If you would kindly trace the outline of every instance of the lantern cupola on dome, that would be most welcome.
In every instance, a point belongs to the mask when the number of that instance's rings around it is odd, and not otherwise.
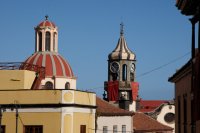
[[[36,45],[35,43],[35,52],[41,51],[45,51],[58,52],[58,29],[56,25],[52,22],[48,20],[48,16],[45,16],[45,20],[40,23],[40,24],[35,27],[36,40],[35,41]]]

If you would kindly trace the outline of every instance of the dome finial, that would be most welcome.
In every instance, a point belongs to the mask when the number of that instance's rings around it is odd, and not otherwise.
[[[123,22],[121,22],[120,27],[120,35],[123,36],[124,32],[124,26]]]
[[[50,16],[46,15],[45,18],[45,20],[48,20],[48,17]]]

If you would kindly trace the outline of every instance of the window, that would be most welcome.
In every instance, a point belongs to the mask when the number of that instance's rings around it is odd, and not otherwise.
[[[103,133],[108,133],[108,127],[107,126],[103,126]]]
[[[65,87],[65,89],[70,89],[70,83],[68,82],[66,82]]]
[[[123,66],[122,76],[122,80],[125,81],[127,80],[127,65],[125,63]]]
[[[45,46],[45,51],[50,51],[50,32],[46,32],[46,38],[45,43],[46,41]]]
[[[49,81],[47,81],[45,85],[45,89],[53,89],[53,83]]]
[[[39,32],[39,51],[42,51],[42,34],[43,33]]]
[[[126,125],[122,125],[122,133],[126,133]]]
[[[86,133],[86,125],[80,125],[80,133]]]
[[[175,114],[173,113],[168,113],[164,116],[164,120],[168,123],[174,123],[175,119]]]
[[[5,133],[5,126],[1,125],[1,129],[0,133]]]
[[[24,126],[24,133],[43,133],[43,126]]]
[[[117,133],[117,125],[114,125],[113,128],[113,133]]]

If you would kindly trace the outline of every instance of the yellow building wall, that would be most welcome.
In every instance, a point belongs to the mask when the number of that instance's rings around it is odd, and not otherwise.
[[[36,76],[36,73],[32,71],[29,71],[25,70],[24,79],[24,89],[31,89],[31,88]]]
[[[21,113],[20,111],[18,121],[18,133],[23,133],[23,129],[25,125],[43,125],[43,133],[60,133],[61,131],[61,113],[46,113],[48,112],[42,113],[41,112],[35,113]],[[4,111],[2,119],[2,125],[5,125],[6,127],[6,133],[15,133],[16,127],[16,118],[15,113],[5,113]]]
[[[94,94],[95,93],[89,93],[78,91],[76,91],[74,95],[75,100],[74,98],[75,103],[86,105],[96,105],[96,98]]]
[[[30,125],[35,126],[42,125],[43,127],[43,133],[61,133],[61,113],[57,112],[23,112],[19,112],[18,123],[18,131],[19,133],[23,133],[24,127],[24,126],[28,126]],[[62,133],[80,133],[80,125],[86,125],[86,133],[94,133],[95,131],[95,116],[94,114],[86,113],[73,113],[73,115],[69,114],[65,115],[64,118],[64,132]],[[2,121],[2,125],[5,125],[6,131],[6,133],[14,133],[16,130],[16,119],[15,112],[4,112],[3,114]]]
[[[18,129],[18,133],[23,133],[23,125],[43,125],[43,133],[61,133],[61,126],[63,129],[64,133],[80,133],[80,125],[86,125],[86,133],[94,133],[95,125],[95,115],[92,109],[86,108],[80,108],[79,110],[73,109],[77,112],[69,111],[69,115],[65,114],[63,117],[61,112],[35,112],[32,109],[31,112],[19,112]],[[93,93],[84,92],[73,90],[8,90],[0,90],[0,104],[8,105],[13,104],[21,105],[25,104],[29,105],[30,104],[61,104],[59,103],[68,104],[91,105],[96,106],[96,95]],[[15,119],[16,121],[15,113],[9,112],[3,112],[2,124],[6,126],[6,133],[11,133],[15,132]],[[63,127],[60,121],[64,122]],[[10,111],[10,109],[5,110]],[[74,107],[69,107],[72,108]]]
[[[62,96],[62,91],[58,90],[57,91],[55,90],[15,90],[11,91],[0,91],[0,104],[33,104],[37,104],[54,103],[61,103]]]
[[[64,126],[63,124],[64,128],[63,126],[64,130],[64,133],[69,133],[73,132],[73,126],[72,128],[73,122],[72,124],[73,120],[72,122],[73,118],[74,117],[70,114],[68,114],[64,116]]]
[[[35,72],[26,70],[0,70],[0,90],[7,90],[24,89],[30,89],[35,78]]]
[[[82,125],[86,125],[86,133],[93,133],[95,132],[94,128],[95,130],[95,116],[96,115],[87,113],[83,113],[79,112],[81,113],[73,113],[73,116],[72,114],[68,114],[64,116],[64,133],[80,133],[80,126]]]
[[[74,113],[73,116],[73,127],[74,133],[80,133],[80,125],[86,125],[86,133],[93,133],[95,132],[94,128],[95,130],[95,116],[94,114],[84,113]]]
[[[61,103],[70,103],[85,105],[91,105],[96,106],[96,96],[94,93],[84,92],[72,90],[11,90],[13,91],[0,90],[0,104],[23,104],[37,104],[54,103],[52,104]]]

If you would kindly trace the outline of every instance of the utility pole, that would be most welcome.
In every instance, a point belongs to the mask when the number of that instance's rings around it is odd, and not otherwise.
[[[18,113],[18,109],[17,104],[15,104],[16,114],[16,133],[18,133],[18,118],[19,114]]]

